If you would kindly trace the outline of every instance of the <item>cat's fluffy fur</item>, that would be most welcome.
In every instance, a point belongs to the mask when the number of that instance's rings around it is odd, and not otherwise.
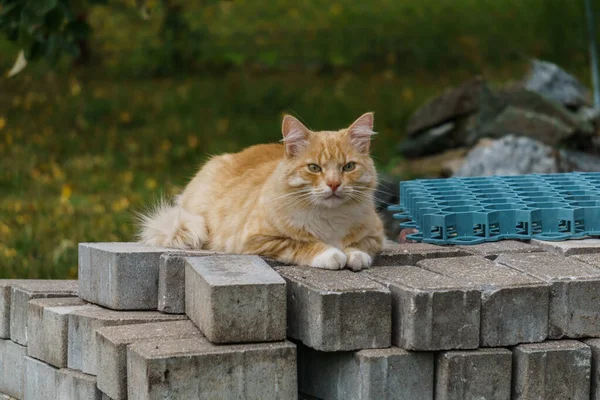
[[[337,131],[312,132],[294,117],[285,116],[282,123],[283,144],[255,145],[235,154],[225,154],[211,158],[200,170],[173,205],[163,203],[153,212],[143,217],[140,236],[142,241],[152,245],[181,248],[206,249],[231,253],[266,255],[284,262],[336,270],[346,267],[355,271],[369,267],[375,254],[381,249],[384,238],[382,223],[375,211],[373,196],[377,182],[375,166],[369,155],[370,140],[373,133],[373,113],[366,113],[348,128]]]

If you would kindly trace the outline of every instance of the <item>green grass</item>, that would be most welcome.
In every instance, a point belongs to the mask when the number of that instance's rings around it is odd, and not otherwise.
[[[162,196],[171,196],[183,187],[207,155],[239,150],[251,144],[280,140],[280,116],[286,111],[298,116],[314,129],[334,129],[346,126],[365,111],[375,111],[378,134],[372,147],[379,169],[387,169],[398,159],[393,148],[402,138],[408,117],[426,98],[479,72],[497,83],[522,76],[528,56],[539,56],[564,64],[587,83],[586,45],[579,5],[565,5],[556,0],[506,1],[501,8],[491,1],[463,0],[459,2],[428,0],[416,7],[415,2],[378,0],[370,7],[358,6],[348,0],[331,4],[324,9],[316,2],[263,2],[235,1],[185,12],[190,37],[178,45],[189,65],[173,65],[166,42],[158,39],[160,12],[149,22],[141,21],[129,10],[97,9],[90,18],[96,34],[92,43],[95,54],[92,66],[72,69],[66,60],[53,71],[41,62],[11,80],[0,79],[0,277],[53,278],[77,277],[77,242],[133,240],[135,231],[133,214]],[[0,68],[8,69],[18,49],[0,40]]]

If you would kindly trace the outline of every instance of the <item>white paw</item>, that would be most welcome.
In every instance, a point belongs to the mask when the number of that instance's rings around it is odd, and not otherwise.
[[[362,251],[356,250],[352,250],[347,253],[347,265],[346,263],[347,268],[353,271],[358,271],[369,268],[371,266],[372,260],[370,256],[366,253]]]
[[[347,258],[345,254],[338,249],[331,247],[313,258],[312,262],[309,264],[313,267],[333,270],[338,270],[343,268],[346,264]]]

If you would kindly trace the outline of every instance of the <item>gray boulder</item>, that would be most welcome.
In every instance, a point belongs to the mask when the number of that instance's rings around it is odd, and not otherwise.
[[[440,95],[428,101],[415,112],[411,117],[408,122],[406,131],[409,137],[418,136],[427,129],[441,125],[447,122],[476,111],[482,89],[486,86],[484,79],[478,76],[463,83],[456,87],[450,88]]]
[[[582,152],[567,150],[559,150],[532,138],[511,134],[497,140],[491,141],[487,140],[474,148],[467,155],[463,163],[454,176],[480,176],[503,175],[518,175],[536,173],[553,173],[578,171],[583,172],[600,172],[600,157]]]
[[[575,109],[588,104],[588,93],[586,88],[572,75],[566,72],[555,64],[539,60],[532,60],[529,73],[524,82],[524,87],[528,90],[536,92],[548,98],[556,101],[567,107]]]
[[[464,162],[454,176],[480,176],[503,175],[517,175],[533,173],[554,173],[559,172],[559,163],[557,159],[555,150],[551,147],[533,139],[511,134],[488,144],[476,146],[466,157]]]
[[[574,134],[575,130],[562,122],[556,118],[518,107],[508,106],[493,120],[476,131],[479,137],[495,138],[499,138],[511,133],[528,137],[549,145],[557,145]]]

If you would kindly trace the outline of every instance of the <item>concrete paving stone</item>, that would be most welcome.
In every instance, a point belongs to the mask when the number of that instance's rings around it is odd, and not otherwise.
[[[534,239],[530,241],[532,244],[540,247],[546,251],[559,255],[566,256],[586,254],[596,253],[600,253],[600,239],[579,239],[560,241],[543,241]]]
[[[591,370],[591,381],[590,400],[600,400],[600,339],[587,339],[582,342],[590,347],[592,355]]]
[[[424,243],[406,243],[400,244],[387,240],[380,254],[376,256],[373,262],[373,267],[380,266],[415,265],[419,261],[429,259],[468,256],[472,254],[458,247],[446,246],[441,246]]]
[[[549,324],[548,337],[552,339],[590,337],[600,337],[600,274],[600,268],[595,268],[572,257],[564,257],[547,253],[534,253],[530,254],[504,254],[498,257],[496,262],[550,283]]]
[[[50,364],[58,368],[67,367],[68,327],[68,314],[76,310],[100,308],[86,303],[82,300],[76,297],[68,298],[51,298],[35,299],[28,302],[28,340],[27,355]]]
[[[56,383],[57,399],[66,400],[102,400],[103,398],[102,394],[96,385],[96,377],[77,371],[66,368],[62,368],[55,371],[56,375]]]
[[[231,400],[235,399],[260,400],[295,400],[298,396],[296,362],[296,346],[289,342],[277,342],[231,345],[216,345],[209,343],[205,338],[198,337],[185,339],[144,341],[135,343],[128,347],[127,367],[128,379],[128,400],[167,399],[177,392],[177,397],[183,399],[210,399]]]
[[[88,374],[97,375],[97,348],[96,329],[106,326],[113,326],[165,321],[173,321],[185,319],[185,316],[163,314],[156,311],[119,311],[100,309],[98,310],[78,310],[71,312],[68,316],[68,353],[67,364],[69,368],[81,371]]]
[[[501,240],[496,242],[487,242],[480,244],[469,246],[457,246],[461,249],[474,255],[479,255],[494,261],[500,254],[531,253],[543,252],[543,249],[528,242],[513,240]]]
[[[298,348],[298,375],[300,392],[319,399],[336,400],[429,400],[433,399],[434,379],[434,358],[432,352],[411,352],[395,347],[384,349],[372,349],[350,352],[320,352],[300,344]]]
[[[11,300],[12,286],[19,283],[32,282],[27,280],[5,279],[0,280],[0,339],[10,339],[10,308]]]
[[[436,383],[435,400],[474,400],[478,399],[495,400],[510,400],[511,392],[511,380],[512,354],[509,350],[501,348],[488,348],[484,349],[440,352],[436,354]]]
[[[22,346],[7,339],[0,339],[0,392],[19,399],[23,399],[23,383],[25,367],[24,362],[27,350],[25,346]]]
[[[159,259],[161,254],[173,250],[165,248],[147,246],[134,242],[125,242],[121,243],[79,243],[79,254],[78,273],[80,285],[80,297],[86,301],[116,310],[156,310],[158,305],[158,289]]]
[[[284,340],[286,336],[286,283],[275,271],[258,256],[244,255],[219,255],[215,256],[195,257],[186,258],[185,285],[185,295],[186,313],[212,343],[236,343],[273,341]]]
[[[60,399],[58,392],[58,384],[57,373],[58,369],[42,361],[26,356],[24,359],[24,367],[25,371],[24,375],[23,396],[23,400]]]
[[[600,253],[590,253],[588,254],[580,254],[571,256],[570,258],[583,262],[584,262],[596,268],[600,268]]]
[[[512,398],[516,400],[553,399],[586,400],[590,398],[591,350],[589,346],[575,340],[560,340],[541,343],[518,345],[513,350],[513,389]]]
[[[158,310],[165,313],[178,314],[185,314],[185,257],[215,255],[220,253],[208,251],[181,251],[168,253],[160,255],[159,267],[158,290]]]
[[[373,268],[361,273],[387,287],[392,294],[392,343],[396,346],[410,350],[429,351],[455,349],[473,349],[479,347],[481,298],[481,292],[464,286],[462,282],[453,278],[413,266],[393,266]]]
[[[287,281],[288,337],[298,340],[312,348],[323,351],[338,351],[389,347],[391,343],[391,295],[388,289],[364,275],[355,273],[348,270],[331,271],[309,267],[276,267],[277,272]]]
[[[465,288],[474,288],[482,292],[481,302],[480,347],[498,347],[515,345],[521,343],[541,342],[547,338],[548,328],[549,293],[550,285],[540,280],[496,263],[483,257],[477,256],[421,260],[417,265],[425,269],[454,278],[462,282]]]
[[[77,297],[77,281],[73,280],[47,280],[43,281],[28,281],[16,284],[11,286],[10,333],[11,340],[25,346],[27,345],[28,335],[27,325],[28,319],[28,302],[33,299],[42,298],[73,297]]]
[[[194,337],[203,337],[202,333],[192,322],[188,321],[174,321],[103,327],[96,331],[97,345],[97,384],[99,389],[113,399],[118,400],[127,399],[127,346],[136,342],[152,339],[174,339]]]

